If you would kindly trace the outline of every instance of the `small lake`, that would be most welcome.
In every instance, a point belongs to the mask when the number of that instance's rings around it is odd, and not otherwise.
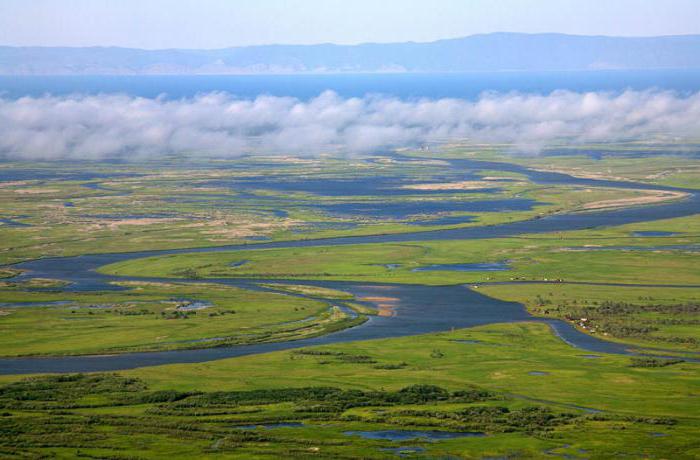
[[[587,246],[563,248],[564,250],[571,251],[611,251],[615,250],[620,251],[646,251],[650,252],[659,251],[671,251],[694,252],[700,251],[700,244],[681,244],[679,245],[670,245],[648,246]]]
[[[0,302],[0,307],[10,308],[25,307],[43,307],[66,306],[77,306],[77,302],[68,300],[61,300],[59,301],[33,302]]]
[[[512,269],[506,262],[494,262],[492,263],[476,263],[454,264],[438,264],[415,268],[411,271],[415,272],[436,271],[447,271],[470,272],[495,271],[504,271]]]
[[[28,227],[32,225],[25,223],[15,220],[7,218],[0,218],[0,223],[10,227]]]
[[[186,301],[187,303],[183,305],[177,307],[177,310],[182,311],[196,311],[205,309],[213,306],[211,303],[202,301]]]
[[[298,422],[282,422],[280,423],[273,423],[254,425],[248,425],[236,426],[233,428],[244,430],[254,430],[260,428],[266,429],[289,428],[294,428],[303,427],[305,424]]]
[[[347,178],[337,178],[301,177],[297,175],[269,175],[223,180],[213,180],[205,182],[199,185],[222,187],[226,187],[236,191],[245,190],[271,190],[284,193],[305,193],[323,196],[341,197],[346,196],[390,196],[462,194],[487,193],[495,193],[501,189],[493,186],[476,189],[451,190],[411,189],[402,187],[409,185],[417,185],[425,183],[398,176],[378,176]],[[462,173],[460,176],[451,178],[448,180],[480,180],[479,175]]]
[[[662,237],[678,235],[679,233],[675,232],[663,231],[636,231],[632,232],[632,236],[637,237]]]
[[[434,219],[409,222],[409,224],[414,225],[424,226],[441,225],[454,225],[473,222],[476,217],[466,215],[464,216],[447,216],[441,217]]]
[[[315,207],[329,214],[337,216],[359,216],[403,220],[413,216],[429,216],[440,214],[458,212],[495,212],[526,211],[530,210],[537,204],[541,204],[534,200],[522,198],[514,198],[510,199],[497,199],[470,201],[462,200],[442,200],[438,201],[422,200],[408,200],[395,202],[385,201],[364,201],[337,203],[322,203],[314,204]],[[455,223],[470,222],[469,216],[460,217]],[[433,225],[436,219],[426,219],[426,225]],[[447,222],[454,222],[452,217]]]
[[[378,430],[376,431],[347,431],[343,434],[350,436],[359,436],[366,439],[377,440],[402,441],[413,440],[419,440],[436,441],[469,437],[483,437],[487,434],[480,432],[455,432],[428,430],[424,431],[416,430]]]

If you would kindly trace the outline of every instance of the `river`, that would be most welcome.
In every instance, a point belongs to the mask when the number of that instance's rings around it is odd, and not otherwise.
[[[395,299],[396,315],[388,317],[374,316],[361,325],[320,337],[296,341],[229,347],[156,352],[130,353],[114,355],[0,359],[0,374],[87,372],[121,370],[155,365],[201,362],[315,345],[414,335],[502,322],[541,321],[548,323],[559,336],[568,343],[583,350],[601,353],[634,354],[626,346],[596,338],[578,331],[569,324],[558,320],[545,320],[530,316],[520,304],[493,299],[461,285],[435,286],[324,281],[294,281],[292,283],[326,287],[350,292],[357,297],[390,297]],[[315,246],[420,241],[477,239],[515,236],[525,234],[576,230],[604,226],[612,226],[692,215],[700,212],[700,195],[697,191],[628,182],[578,178],[559,173],[539,172],[512,164],[471,160],[450,160],[452,168],[471,169],[497,169],[525,174],[536,184],[565,184],[592,187],[615,187],[631,189],[654,189],[689,192],[688,198],[669,203],[603,211],[551,215],[543,218],[490,226],[395,234],[332,238],[311,240],[270,242],[203,248],[88,255],[40,259],[17,264],[16,268],[28,271],[19,278],[39,277],[65,280],[74,283],[65,289],[76,291],[115,289],[111,281],[129,279],[101,274],[95,271],[98,267],[115,262],[151,256],[181,253],[223,251],[241,249],[307,247]],[[236,286],[252,288],[264,280],[224,279],[214,281]]]

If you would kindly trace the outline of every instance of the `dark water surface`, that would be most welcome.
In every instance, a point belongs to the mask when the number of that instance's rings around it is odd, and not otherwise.
[[[466,437],[483,437],[487,434],[480,432],[456,432],[429,430],[377,430],[375,431],[348,431],[343,433],[349,436],[359,436],[366,439],[379,440],[401,441],[412,440],[421,440],[436,441],[450,439],[454,439]]]
[[[619,92],[627,89],[642,90],[652,88],[688,93],[700,90],[700,69],[685,70],[671,69],[667,70],[609,70],[587,71],[437,73],[407,74],[284,75],[174,76],[0,76],[0,97],[13,98],[45,95],[120,93],[150,98],[164,95],[170,98],[190,97],[207,92],[226,92],[245,98],[251,98],[263,94],[278,96],[291,96],[303,99],[312,98],[327,90],[332,90],[344,97],[362,97],[369,94],[385,94],[405,99],[426,98],[458,98],[473,99],[485,92],[518,92],[544,94],[563,89],[578,92],[601,91]]]
[[[433,271],[458,271],[473,272],[496,271],[500,271],[509,270],[510,268],[506,262],[494,262],[492,263],[474,263],[452,264],[438,264],[420,267],[413,269],[414,272]]]
[[[580,332],[567,323],[555,320],[541,320],[531,317],[520,304],[492,299],[460,285],[448,286],[399,285],[349,282],[297,281],[293,284],[306,284],[348,291],[358,297],[396,297],[396,315],[391,317],[372,317],[362,325],[320,337],[290,342],[272,343],[222,348],[122,354],[118,355],[39,358],[0,358],[0,374],[107,371],[174,363],[192,363],[315,345],[413,335],[502,322],[533,320],[548,323],[561,339],[572,345],[591,352],[631,354],[625,346],[593,337]],[[573,230],[656,220],[690,215],[700,212],[700,195],[690,190],[690,197],[673,203],[607,211],[554,215],[538,219],[492,226],[397,234],[249,244],[207,248],[92,255],[34,260],[16,265],[31,272],[17,278],[40,277],[60,279],[74,282],[64,290],[86,291],[116,288],[108,282],[121,278],[98,274],[95,269],[105,264],[149,256],[180,253],[225,251],[239,249],[304,247],[367,243],[387,243],[407,241],[454,240],[516,236],[522,234]],[[511,164],[453,159],[451,167],[469,169],[495,169],[524,173],[535,182],[543,184],[563,183],[576,185],[633,188],[649,188],[633,183],[574,178],[563,174],[536,172]],[[260,280],[226,279],[213,281],[254,289]],[[679,190],[671,187],[653,187],[658,189]]]

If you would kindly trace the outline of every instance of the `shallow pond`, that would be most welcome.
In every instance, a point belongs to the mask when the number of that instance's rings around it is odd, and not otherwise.
[[[66,306],[77,306],[77,303],[75,301],[65,300],[59,301],[33,302],[0,302],[0,307],[12,308],[23,307],[43,307]]]
[[[470,272],[493,271],[501,271],[510,270],[510,266],[505,262],[495,262],[493,263],[477,263],[455,264],[438,264],[420,267],[413,269],[412,272],[435,271],[449,271]]]
[[[196,311],[205,309],[213,306],[211,303],[202,301],[185,301],[188,302],[184,305],[177,306],[177,310],[182,311]]]
[[[468,437],[483,437],[487,434],[480,432],[455,432],[428,430],[424,431],[418,430],[378,430],[374,431],[350,431],[344,432],[345,435],[352,436],[359,436],[366,439],[379,440],[401,441],[412,440],[422,440],[435,441]]]
[[[422,184],[423,182],[398,176],[377,176],[346,178],[319,177],[278,174],[278,175],[253,176],[245,178],[228,179],[208,181],[198,185],[227,187],[235,191],[244,190],[271,190],[284,193],[306,193],[323,196],[387,196],[410,195],[432,195],[480,193],[495,193],[501,189],[493,186],[470,190],[440,190],[403,188],[404,186]],[[477,175],[462,173],[457,176],[444,179],[448,181],[457,180],[479,180]]]
[[[10,227],[28,227],[32,225],[30,224],[24,223],[19,221],[7,218],[0,218],[0,223],[1,223]]]
[[[700,252],[700,245],[696,244],[679,244],[677,245],[643,246],[583,246],[563,248],[563,250],[584,252],[589,251],[645,251],[649,252],[664,251]]]
[[[409,200],[393,202],[389,201],[366,201],[335,203],[318,203],[313,206],[333,215],[338,216],[358,216],[404,220],[412,216],[431,216],[436,214],[456,212],[500,212],[523,211],[531,210],[538,203],[534,200],[522,198],[512,198],[508,199],[497,199],[472,201],[458,200],[441,200],[437,201],[417,200]],[[472,219],[468,216],[459,217],[457,223],[468,222]],[[427,221],[424,225],[432,225],[434,221]],[[450,216],[448,223],[454,218]],[[411,224],[420,222],[416,221]]]
[[[430,220],[425,220],[409,222],[410,225],[426,226],[439,225],[454,225],[473,222],[475,218],[474,216],[445,216]]]
[[[639,237],[661,237],[678,235],[678,233],[676,232],[662,231],[634,231],[636,232],[632,232],[632,236]]]
[[[305,424],[298,422],[283,422],[279,423],[275,423],[254,425],[249,425],[235,426],[234,428],[238,429],[247,430],[254,430],[260,428],[267,429],[286,428],[290,428],[303,427]]]

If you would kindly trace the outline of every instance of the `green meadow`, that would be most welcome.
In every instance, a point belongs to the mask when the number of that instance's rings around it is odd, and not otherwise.
[[[697,400],[698,381],[697,364],[683,363],[651,368],[634,367],[631,358],[606,354],[592,358],[558,340],[544,324],[525,323],[493,325],[448,333],[320,347],[196,364],[162,366],[104,375],[64,377],[65,381],[3,377],[0,398],[6,415],[0,420],[7,434],[0,445],[5,455],[53,455],[66,458],[76,454],[107,457],[182,458],[205,455],[223,458],[277,458],[282,455],[330,458],[388,458],[399,445],[417,448],[416,456],[426,458],[445,456],[481,459],[484,455],[538,458],[564,454],[576,458],[609,458],[622,452],[631,457],[693,458],[700,453],[696,435],[699,425]],[[460,438],[437,442],[421,439],[399,442],[363,439],[345,432],[375,430],[423,430],[484,433],[483,437]],[[292,424],[287,428],[264,428],[277,423]],[[85,391],[60,390],[70,385]]]
[[[25,306],[0,307],[0,347],[4,356],[41,355],[94,354],[204,347],[299,339],[326,333],[329,328],[336,329],[357,324],[357,321],[323,301],[297,297],[274,292],[260,292],[210,283],[192,284],[137,282],[122,282],[125,291],[109,291],[80,293],[1,291],[4,302],[18,301],[31,303]]]

